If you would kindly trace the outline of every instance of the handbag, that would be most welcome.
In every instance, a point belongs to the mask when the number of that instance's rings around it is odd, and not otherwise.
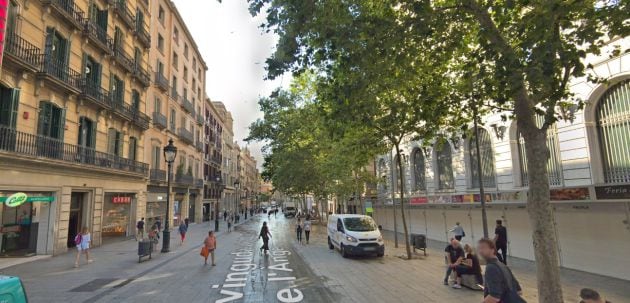
[[[208,249],[205,245],[201,248],[200,255],[201,256],[205,258],[208,257],[209,253]]]

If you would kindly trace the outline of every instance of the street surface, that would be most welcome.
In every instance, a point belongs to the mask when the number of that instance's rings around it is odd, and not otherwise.
[[[207,232],[214,224],[191,224],[186,243],[180,246],[178,236],[173,232],[172,251],[166,254],[155,253],[152,259],[138,264],[136,253],[137,242],[130,240],[108,244],[93,250],[95,263],[77,269],[73,268],[74,253],[49,258],[15,266],[3,270],[3,274],[23,277],[30,302],[293,302],[481,302],[481,293],[466,289],[455,290],[442,284],[444,270],[442,252],[429,249],[428,256],[408,261],[400,259],[403,249],[393,249],[393,244],[388,241],[384,258],[342,258],[338,252],[329,250],[326,243],[325,225],[314,225],[310,244],[298,244],[295,240],[293,219],[285,219],[280,212],[277,217],[268,221],[272,235],[270,255],[261,255],[259,248],[263,243],[256,238],[262,222],[267,220],[267,215],[258,216],[238,226],[228,234],[223,224],[218,239],[217,266],[203,265],[203,260],[199,255],[200,246]],[[567,302],[574,302],[580,287],[598,288],[611,302],[630,302],[630,282],[618,280],[572,271],[563,271]],[[530,263],[516,261],[512,268],[524,287],[525,298],[530,302],[536,302],[535,273]]]

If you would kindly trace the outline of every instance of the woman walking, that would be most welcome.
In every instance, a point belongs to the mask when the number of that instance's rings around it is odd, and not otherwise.
[[[309,239],[311,228],[311,224],[310,215],[307,215],[305,220],[303,224],[305,236],[306,241],[307,245],[309,243]]]
[[[259,239],[262,238],[263,240],[263,246],[260,248],[261,252],[261,254],[264,249],[264,253],[267,254],[267,252],[269,249],[269,239],[272,237],[269,231],[269,229],[267,225],[267,222],[263,222],[263,226],[262,227],[259,235]]]
[[[299,217],[297,220],[296,230],[297,234],[297,239],[298,243],[302,244],[302,233],[303,229],[302,225],[301,220]]]
[[[215,261],[215,254],[214,252],[216,248],[216,238],[213,231],[209,231],[208,235],[205,239],[204,241],[204,245],[202,249],[202,256],[204,256],[204,265],[207,265],[208,256],[211,255],[212,266],[216,266]]]
[[[233,219],[233,215],[229,214],[231,215],[228,215],[227,223],[228,227],[228,232],[231,232],[231,230]]]
[[[88,264],[94,262],[90,257],[89,253],[91,238],[88,227],[83,227],[81,232],[75,236],[75,243],[77,247],[77,253],[74,266],[77,268],[79,267],[80,259],[81,254],[84,253],[86,256],[86,260]]]
[[[186,222],[181,222],[179,226],[179,231],[181,239],[180,245],[184,245],[182,244],[184,243],[187,231],[187,227],[185,223]]]

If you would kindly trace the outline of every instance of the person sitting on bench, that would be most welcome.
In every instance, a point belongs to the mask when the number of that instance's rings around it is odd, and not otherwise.
[[[464,245],[464,250],[466,253],[466,257],[455,269],[457,275],[456,282],[452,287],[457,289],[461,288],[462,275],[473,275],[478,285],[483,285],[483,279],[481,271],[481,268],[478,257],[475,254],[472,247],[468,244]]]

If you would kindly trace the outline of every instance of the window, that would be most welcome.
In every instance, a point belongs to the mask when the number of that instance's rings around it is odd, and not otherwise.
[[[95,148],[96,136],[96,126],[95,122],[88,118],[82,116],[79,120],[79,126],[78,145],[81,146],[91,148]]]
[[[139,48],[135,47],[134,50],[134,67],[136,68],[141,66],[142,60],[142,52]]]
[[[438,189],[454,189],[454,178],[452,166],[452,153],[450,145],[447,143],[445,143],[440,146],[435,146],[436,151],[436,155],[437,167],[436,165],[438,180]]]
[[[138,91],[134,89],[133,91],[132,89],[132,108],[137,111],[141,110],[140,109],[140,95]]]
[[[562,186],[562,172],[560,156],[559,145],[557,136],[556,125],[554,124],[547,129],[547,146],[549,150],[549,157],[547,163],[547,170],[550,186]],[[521,171],[521,182],[522,186],[528,186],[528,178],[527,159],[524,139],[518,129],[517,130],[518,139],[517,141],[518,153]],[[544,117],[540,116],[537,116],[535,121],[537,126],[540,127],[544,124]]]
[[[170,126],[173,131],[176,129],[176,110],[172,108],[171,110],[170,117]]]
[[[154,102],[154,112],[159,113],[161,113],[162,102],[160,98],[159,97],[155,97]]]
[[[161,6],[160,5],[158,12],[158,21],[163,25],[164,25],[165,19],[165,11],[163,7]]]
[[[161,164],[161,159],[160,161],[161,155],[161,147],[158,145],[154,145],[153,147],[152,145],[152,150],[151,165],[153,169],[159,169]]]
[[[479,179],[479,174],[480,170],[483,181],[483,185],[486,187],[496,187],[495,169],[491,138],[487,130],[482,128],[478,128],[477,131],[479,135],[479,147],[481,158],[481,170],[478,166],[478,158],[476,146],[476,134],[474,133],[468,142],[469,160],[469,164],[472,188],[480,188]]]
[[[157,45],[158,50],[162,53],[164,52],[164,37],[163,39],[162,35],[158,34]]]
[[[118,156],[122,156],[122,152],[123,138],[122,133],[117,130],[114,128],[109,128],[108,133],[108,153],[114,155]]]
[[[86,84],[89,94],[94,95],[100,93],[101,81],[102,66],[97,60],[85,54],[83,56],[83,68],[82,72],[86,80]]]
[[[160,61],[158,59],[157,64],[157,68],[158,74],[163,76],[164,74],[164,64]]]
[[[17,33],[17,29],[16,28],[18,20],[18,9],[17,5],[13,0],[9,1],[9,5],[8,14],[6,22],[6,34],[7,36],[11,36],[13,34]]]
[[[108,9],[100,10],[96,3],[92,3],[89,7],[89,13],[88,11],[89,17],[91,22],[97,26],[98,28],[97,34],[101,40],[107,39],[107,34],[106,36],[108,24]]]
[[[48,101],[41,101],[39,107],[38,134],[47,137],[56,139],[63,140],[65,125],[65,110]]]
[[[197,69],[197,62],[196,58],[193,58],[192,69],[195,70]]]
[[[392,163],[391,162],[392,172],[392,180],[394,181],[392,185],[392,189],[394,193],[398,193],[400,190],[401,181],[399,173],[398,164],[398,156],[395,156]]]
[[[50,62],[46,67],[52,70],[46,71],[52,73],[59,78],[65,79],[67,75],[64,71],[65,69],[61,67],[68,66],[70,51],[70,42],[66,39],[58,32],[53,28],[47,28],[46,45],[46,54],[50,56]]]
[[[137,29],[144,29],[144,14],[140,8],[138,7],[136,11],[136,25]]]
[[[20,90],[8,88],[0,85],[0,126],[3,126],[11,128],[15,128],[16,126],[18,109],[19,101],[19,96]]]
[[[129,152],[128,159],[131,160],[135,161],[136,160],[137,150],[137,139],[134,137],[130,137],[129,140]]]
[[[426,190],[425,177],[425,158],[422,149],[418,148],[413,151],[412,157],[413,163],[414,189],[417,191]]]
[[[178,31],[177,27],[174,27],[173,32],[173,40],[174,40],[176,44],[178,44],[179,38],[179,29]]]
[[[184,67],[183,72],[183,78],[185,82],[188,82],[188,68],[186,67]]]
[[[600,152],[602,156],[604,179],[605,183],[626,183],[630,182],[630,153],[629,149],[630,143],[630,80],[626,80],[612,86],[600,99],[597,104],[596,113],[596,121]]]
[[[194,77],[192,80],[192,86],[194,90],[196,87],[196,80]]]
[[[114,101],[120,104],[124,103],[124,90],[125,92],[124,82],[119,78],[115,75],[112,74],[110,78],[110,94],[112,97],[113,101]]]
[[[188,58],[189,48],[187,43],[185,43],[184,46],[184,57],[187,58]]]
[[[175,99],[177,96],[177,79],[174,75],[172,78],[172,85],[171,90],[172,88],[172,94]]]
[[[176,70],[178,67],[178,57],[177,53],[173,52],[172,61],[172,65]]]
[[[117,26],[115,27],[114,40],[114,48],[116,49],[120,49],[124,48],[123,41],[123,34],[121,29]]]

